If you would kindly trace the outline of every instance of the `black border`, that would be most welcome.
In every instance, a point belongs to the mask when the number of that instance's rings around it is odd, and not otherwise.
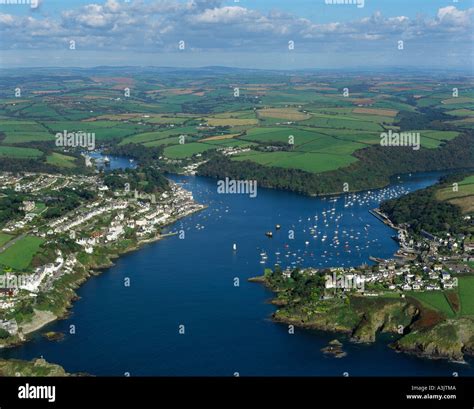
[[[77,377],[56,378],[9,377],[0,379],[0,409],[31,408],[37,409],[44,408],[92,409],[97,408],[132,409],[165,408],[204,408],[208,409],[267,408],[275,409],[284,408],[323,408],[378,409],[443,408],[470,409],[474,408],[474,377],[425,378],[421,377],[342,377],[338,378],[320,377],[229,377],[225,378],[213,377]],[[56,401],[51,403],[44,399],[18,399],[18,387],[26,384],[56,387]],[[428,393],[442,395],[455,395],[456,399],[407,399],[406,394],[424,395]],[[433,388],[425,392],[413,390],[413,386],[424,386]]]

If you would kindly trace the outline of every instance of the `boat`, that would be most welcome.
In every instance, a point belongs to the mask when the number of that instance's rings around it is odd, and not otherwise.
[[[237,250],[237,246],[235,242],[233,245],[233,250],[236,251]]]
[[[273,237],[273,232],[269,231],[268,230],[265,234],[266,236],[270,238]]]
[[[108,156],[105,156],[103,160],[103,161],[106,166],[110,165],[110,160]]]
[[[277,231],[278,230],[282,227],[278,224],[276,226]]]

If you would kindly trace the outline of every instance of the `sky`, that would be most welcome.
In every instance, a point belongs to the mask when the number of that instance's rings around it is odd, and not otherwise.
[[[196,67],[213,65],[248,68],[305,69],[337,69],[395,67],[460,70],[472,73],[474,56],[474,0],[102,0],[0,0],[0,68],[25,67],[65,66],[87,67],[103,65],[130,65]],[[24,2],[30,4],[10,4]]]

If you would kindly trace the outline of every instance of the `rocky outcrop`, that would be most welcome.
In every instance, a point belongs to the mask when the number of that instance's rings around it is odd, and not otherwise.
[[[447,359],[463,363],[465,355],[474,355],[474,319],[465,317],[457,319],[450,319],[437,324],[432,327],[414,331],[402,337],[392,345],[396,350],[434,359]]]

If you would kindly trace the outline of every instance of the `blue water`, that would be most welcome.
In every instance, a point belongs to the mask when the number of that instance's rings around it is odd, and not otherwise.
[[[117,260],[116,265],[86,282],[78,291],[81,300],[75,302],[69,318],[48,325],[45,330],[66,332],[66,338],[60,342],[49,342],[38,334],[27,344],[0,353],[3,357],[27,359],[42,356],[49,361],[63,365],[67,371],[122,376],[127,372],[132,376],[147,375],[233,375],[236,371],[241,375],[315,375],[340,376],[346,371],[352,376],[370,375],[395,376],[426,375],[474,375],[473,366],[421,359],[395,352],[387,346],[392,338],[386,335],[372,345],[353,345],[342,335],[297,329],[292,336],[285,325],[274,323],[268,319],[275,308],[267,302],[273,295],[261,285],[247,282],[247,278],[261,274],[264,268],[278,261],[284,267],[293,263],[316,266],[357,265],[368,261],[369,256],[390,257],[398,247],[391,237],[394,232],[368,213],[384,197],[429,186],[437,180],[438,174],[420,174],[402,177],[388,189],[358,194],[354,205],[345,207],[351,200],[343,196],[337,199],[312,198],[275,190],[259,189],[257,197],[253,199],[245,195],[217,194],[215,181],[198,177],[172,177],[193,191],[196,201],[209,205],[207,209],[169,226],[168,231],[185,231],[184,239],[174,236],[146,246]],[[340,359],[328,358],[319,350],[335,337],[343,341],[347,357]],[[262,251],[269,255],[266,264],[260,263]],[[334,208],[334,216],[328,214],[324,224],[323,212]],[[269,230],[276,232],[271,240],[263,234]],[[179,335],[179,325],[185,325],[185,335]],[[71,324],[77,327],[73,336],[68,331]],[[234,287],[234,277],[240,278],[240,287]],[[294,230],[294,240],[288,238],[288,230]],[[126,277],[131,279],[130,287],[123,286]],[[316,224],[318,228],[312,234],[310,228]],[[275,224],[281,224],[281,230],[275,231]],[[336,228],[339,244],[334,242]],[[237,243],[237,252],[232,249],[233,243]]]
[[[130,162],[129,158],[114,156],[109,156],[110,161],[109,166],[105,166],[103,162],[102,162],[106,155],[105,155],[99,151],[94,151],[87,154],[93,159],[97,160],[96,164],[98,168],[106,171],[110,171],[119,169],[136,168],[136,162]]]

